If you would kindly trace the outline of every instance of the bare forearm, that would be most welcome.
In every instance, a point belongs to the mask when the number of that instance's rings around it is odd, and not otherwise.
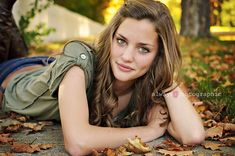
[[[156,138],[157,136],[153,133],[157,133],[145,127],[141,127],[123,128],[117,128],[101,127],[93,126],[91,125],[87,133],[89,133],[89,137],[84,138],[90,147],[93,148],[98,149],[102,149],[106,147],[115,148],[127,142],[127,138],[133,139],[136,136],[138,136],[142,138],[142,141],[147,142],[152,140]],[[159,136],[161,135],[160,133]]]
[[[176,89],[175,89],[171,92],[165,95],[164,95],[169,111],[173,128],[180,139],[183,143],[187,143],[191,141],[187,141],[188,139],[197,138],[198,136],[203,137],[204,133],[204,130],[201,119],[198,114],[195,110],[191,103],[186,96],[181,90],[178,86]]]
[[[125,128],[120,128],[100,127],[91,125],[87,125],[89,126],[85,128],[85,132],[84,130],[84,126],[82,131],[76,135],[75,141],[71,141],[78,144],[74,146],[76,146],[80,148],[78,149],[81,153],[88,154],[94,149],[98,150],[102,150],[105,148],[116,148],[121,145],[122,145],[127,142],[127,138],[133,139],[136,136],[141,137],[142,141],[147,142],[159,137],[163,135],[163,132],[159,131],[155,129],[149,128],[146,126],[137,127]]]

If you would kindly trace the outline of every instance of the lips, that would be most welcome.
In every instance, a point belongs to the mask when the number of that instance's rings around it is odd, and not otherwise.
[[[126,65],[117,63],[119,69],[124,72],[129,72],[133,70],[134,70],[134,69]]]

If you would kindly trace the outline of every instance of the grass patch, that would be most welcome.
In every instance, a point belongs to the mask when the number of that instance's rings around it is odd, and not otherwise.
[[[221,115],[227,115],[233,119],[235,116],[235,66],[234,68],[235,60],[235,47],[234,42],[222,42],[218,40],[214,39],[197,39],[181,38],[181,49],[183,53],[183,59],[187,59],[188,61],[183,63],[183,69],[181,74],[184,80],[191,90],[192,93],[205,103],[214,111],[221,113]]]

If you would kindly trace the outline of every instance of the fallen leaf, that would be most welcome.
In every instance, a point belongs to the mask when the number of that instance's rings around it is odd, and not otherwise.
[[[234,85],[235,84],[231,83],[227,78],[226,81],[226,82],[221,86],[226,87]]]
[[[235,124],[229,123],[218,123],[218,125],[223,127],[224,130],[229,131],[235,131]]]
[[[188,151],[192,150],[193,146],[185,145],[181,145],[169,139],[165,140],[159,145],[157,145],[156,144],[155,149],[164,149],[168,151]]]
[[[7,143],[11,144],[14,140],[11,138],[9,138],[10,134],[9,133],[7,134],[2,133],[4,134],[0,134],[0,142],[3,143]]]
[[[192,156],[193,155],[193,151],[169,151],[164,149],[160,149],[156,151],[164,155],[171,156]]]
[[[54,125],[55,124],[51,121],[41,121],[39,122],[38,123],[38,124],[48,126]]]
[[[224,71],[224,70],[228,70],[229,69],[229,65],[224,63],[223,63],[219,66],[219,70]]]
[[[204,110],[205,119],[209,119],[213,118],[213,114],[214,115],[210,110],[206,110],[205,112]]]
[[[231,55],[225,55],[224,57],[224,61],[229,64],[234,64],[234,62],[235,58]]]
[[[11,144],[11,149],[13,152],[20,153],[30,153],[39,152],[39,151],[52,148],[54,146],[51,144],[32,144],[34,145],[19,143],[14,142],[12,146]]]
[[[5,153],[0,153],[0,156],[13,156],[11,153],[7,152]]]
[[[135,153],[127,151],[127,149],[125,147],[121,146],[120,147],[116,149],[116,152],[117,156],[125,156],[132,155]]]
[[[115,156],[116,155],[114,150],[113,150],[109,148],[105,150],[105,152],[106,156]]]
[[[15,143],[14,142],[12,146],[11,144],[11,149],[13,152],[20,153],[32,153],[40,151],[40,148],[37,146],[32,146],[28,144]]]
[[[223,134],[223,127],[221,126],[215,126],[213,127],[212,127],[206,130],[206,138],[208,138],[217,139],[218,137],[221,138]]]
[[[204,127],[209,127],[209,128],[214,126],[218,124],[217,123],[215,120],[211,119],[208,120],[203,123]]]
[[[28,119],[24,116],[19,116],[21,117],[18,117],[15,119],[22,122],[26,122],[27,120]]]
[[[128,145],[127,143],[126,147],[128,150],[129,151],[133,152],[137,154],[147,153],[151,151],[152,150],[151,147],[141,141],[141,138],[140,138],[136,136],[135,139],[128,139]]]
[[[221,76],[221,73],[217,72],[215,72],[210,75],[211,80],[219,80]]]
[[[18,132],[22,126],[21,124],[13,124],[15,125],[3,126],[2,125],[2,130],[5,132]]]
[[[37,146],[41,147],[39,148],[43,150],[49,149],[55,146],[52,144],[41,144]]]
[[[230,146],[235,145],[235,136],[231,137],[229,137],[221,139],[218,140],[220,141],[228,146]]]
[[[29,128],[35,131],[41,131],[42,129],[45,125],[44,124],[30,123],[23,123],[23,125],[25,128]]]
[[[209,141],[204,143],[203,142],[202,146],[207,149],[210,149],[214,151],[215,150],[220,150],[220,147],[225,146],[225,144],[216,143]]]

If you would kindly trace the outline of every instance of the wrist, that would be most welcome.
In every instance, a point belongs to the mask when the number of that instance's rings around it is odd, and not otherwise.
[[[178,86],[179,85],[175,82],[173,82],[173,84],[169,87],[163,90],[162,91],[163,95],[167,94],[171,92],[177,88]]]

